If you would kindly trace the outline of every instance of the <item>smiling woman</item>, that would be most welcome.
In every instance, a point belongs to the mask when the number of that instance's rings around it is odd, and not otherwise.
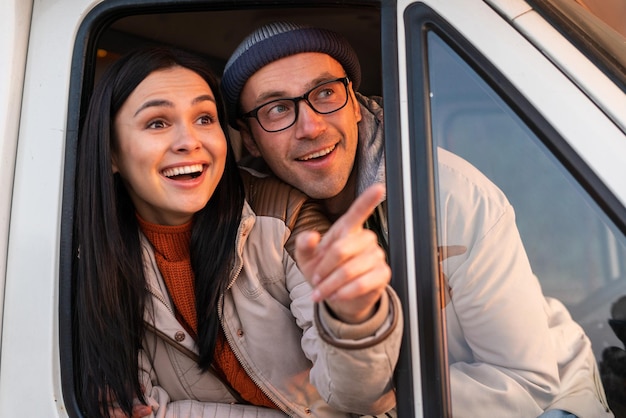
[[[214,192],[224,170],[227,150],[226,138],[219,122],[217,105],[212,91],[203,78],[193,71],[182,67],[173,67],[152,72],[138,85],[120,109],[115,119],[115,136],[113,146],[113,173],[119,173],[138,213],[144,220],[165,225],[180,225],[190,221],[193,215],[204,207]]]
[[[150,304],[145,294],[146,281],[141,252],[142,244],[151,247],[144,236],[153,230],[158,238],[158,225],[184,225],[175,231],[160,230],[181,253],[176,261],[190,275],[189,244],[179,240],[191,234],[191,216],[198,212],[194,224],[216,232],[194,240],[194,244],[202,253],[215,254],[214,260],[207,257],[193,261],[208,280],[199,283],[197,305],[207,307],[197,331],[203,364],[210,364],[218,320],[211,314],[215,309],[219,289],[225,288],[226,264],[211,261],[230,258],[234,249],[228,244],[234,240],[243,204],[243,194],[235,164],[220,126],[218,108],[214,100],[194,101],[198,97],[215,97],[218,92],[215,78],[202,61],[193,56],[172,50],[154,49],[121,58],[106,74],[93,95],[79,145],[78,174],[75,231],[80,258],[76,260],[77,281],[75,319],[77,323],[78,367],[83,377],[79,397],[87,416],[101,416],[106,410],[101,407],[114,401],[129,414],[132,408],[132,397],[146,400],[139,378],[140,363],[137,350],[143,335],[144,306]],[[200,180],[178,182],[163,175],[164,170],[192,164],[213,166]],[[193,292],[178,291],[187,302],[176,309],[189,322],[195,323]],[[165,261],[172,255],[170,251],[159,253],[164,266],[171,266]],[[186,280],[183,289],[193,287],[193,281]],[[108,342],[106,350],[100,345],[104,337]],[[190,93],[182,92],[182,87],[191,88]],[[138,234],[142,224],[144,233]],[[208,114],[212,123],[206,123]]]

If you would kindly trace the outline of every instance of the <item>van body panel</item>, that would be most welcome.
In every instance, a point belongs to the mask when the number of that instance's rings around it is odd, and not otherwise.
[[[19,123],[12,198],[5,284],[2,356],[0,363],[0,416],[5,417],[29,415],[42,417],[65,416],[60,383],[58,336],[59,233],[68,95],[74,39],[82,18],[95,2],[78,0],[47,2],[36,2],[32,7],[32,20],[26,2],[15,0],[16,10],[21,10],[23,22],[14,54],[17,62],[26,60],[25,71],[14,64],[13,74],[17,81],[24,79],[23,96],[20,92],[13,93],[12,100],[23,99],[20,117],[12,117],[11,124]],[[7,223],[2,221],[1,227],[6,229]]]
[[[7,255],[8,247],[10,214],[16,153],[24,77],[32,8],[32,1],[6,0],[3,4],[3,11],[0,15],[0,25],[3,29],[3,35],[0,39],[0,50],[5,52],[0,55],[0,337],[2,334],[2,311],[4,296]]]

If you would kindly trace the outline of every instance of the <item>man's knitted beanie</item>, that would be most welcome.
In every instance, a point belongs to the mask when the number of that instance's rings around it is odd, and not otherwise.
[[[361,71],[357,55],[346,39],[338,33],[325,29],[310,27],[284,22],[274,22],[261,27],[256,30],[243,40],[233,53],[226,64],[221,82],[221,86],[227,107],[229,122],[233,128],[237,128],[235,121],[238,116],[238,103],[243,86],[254,73],[269,63],[285,57],[304,52],[318,52],[328,54],[341,64],[352,82],[354,90],[358,89],[361,79]]]

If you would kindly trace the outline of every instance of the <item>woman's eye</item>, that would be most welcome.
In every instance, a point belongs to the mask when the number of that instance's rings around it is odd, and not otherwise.
[[[146,126],[150,129],[161,129],[165,127],[166,125],[164,121],[160,120],[155,120],[153,121],[152,121]]]
[[[203,125],[208,125],[213,123],[215,119],[212,116],[208,115],[202,115],[198,120],[198,124]]]

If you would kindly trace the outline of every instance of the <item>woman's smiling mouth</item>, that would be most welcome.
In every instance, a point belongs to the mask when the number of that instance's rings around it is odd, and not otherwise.
[[[192,164],[194,165],[182,166],[176,167],[163,170],[162,173],[165,177],[172,179],[178,180],[189,179],[193,179],[201,175],[203,170],[203,164]]]

